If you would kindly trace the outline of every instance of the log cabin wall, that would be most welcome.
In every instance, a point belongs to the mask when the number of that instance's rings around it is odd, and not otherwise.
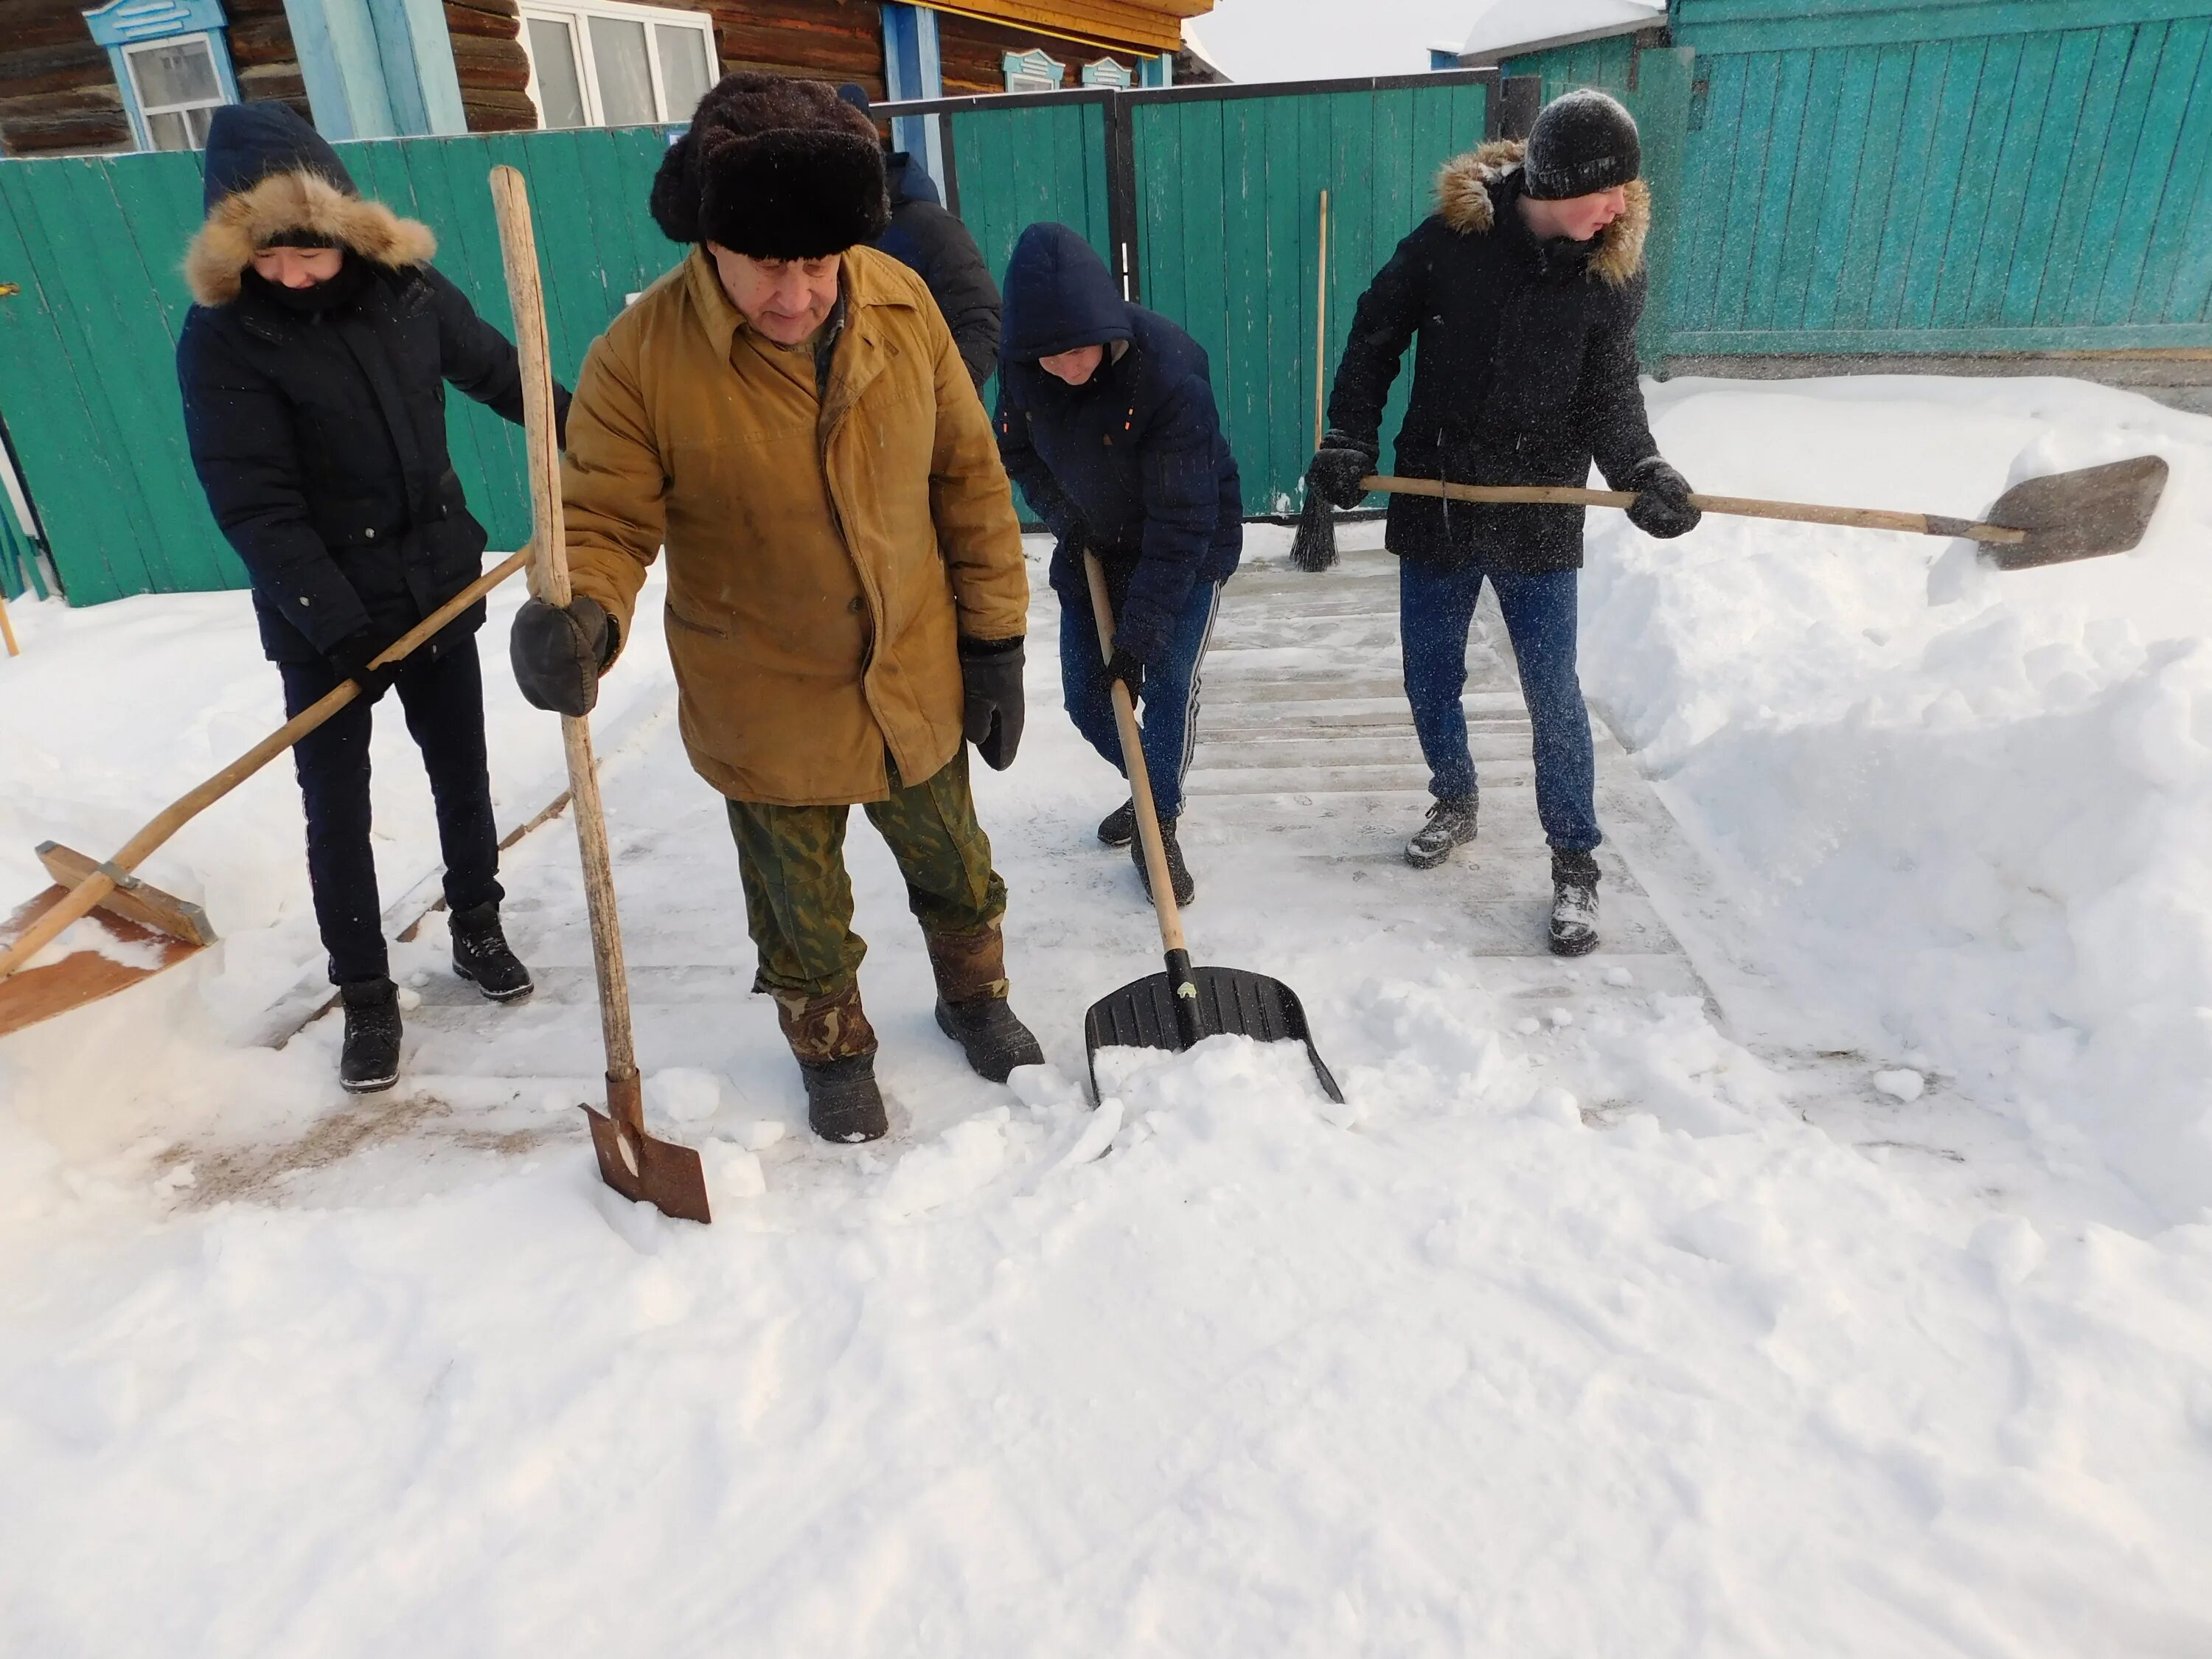
[[[133,141],[120,93],[105,52],[93,41],[81,13],[80,0],[5,0],[5,30],[0,30],[0,142],[10,155],[130,149]]]
[[[760,70],[788,76],[819,79],[836,84],[856,82],[876,101],[886,98],[884,40],[880,9],[872,0],[704,0],[689,9],[708,11],[714,18],[721,73]]]
[[[520,41],[520,15],[515,0],[444,0],[444,9],[468,131],[476,132],[535,130],[538,124],[537,111],[528,95],[529,63]]]

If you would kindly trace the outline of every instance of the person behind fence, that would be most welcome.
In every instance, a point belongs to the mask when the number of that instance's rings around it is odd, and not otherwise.
[[[1061,224],[1030,225],[1018,240],[1006,272],[997,428],[1001,455],[1028,501],[1057,539],[1049,576],[1061,605],[1061,668],[1066,708],[1084,737],[1127,775],[1109,688],[1118,680],[1142,702],[1142,747],[1176,902],[1189,903],[1195,890],[1176,833],[1195,732],[1201,665],[1225,580],[1239,564],[1243,532],[1240,480],[1215,404],[1205,350],[1168,319],[1123,301],[1103,260],[1078,233]],[[1086,550],[1100,556],[1115,623],[1110,661],[1103,654],[1083,558]],[[1109,813],[1097,831],[1107,846],[1130,845],[1140,884],[1150,884],[1130,802]]]
[[[889,223],[872,246],[899,260],[920,274],[939,307],[978,394],[997,370],[1000,331],[1000,296],[981,252],[963,222],[944,205],[937,183],[912,153],[894,149],[888,141],[884,143],[886,178],[890,205]],[[839,96],[872,121],[870,101],[863,88],[848,82],[839,88]]]
[[[1007,897],[975,808],[963,735],[994,769],[1012,763],[1021,736],[1027,584],[1018,522],[988,421],[946,325],[918,275],[866,245],[887,220],[884,166],[872,127],[824,84],[741,71],[711,90],[658,172],[650,210],[665,235],[692,248],[589,349],[571,416],[562,486],[574,600],[564,610],[533,599],[516,617],[510,653],[523,694],[538,707],[580,715],[629,635],[637,595],[658,550],[666,549],[665,635],[678,689],[680,728],[694,769],[725,798],[759,971],[804,1080],[814,1132],[831,1141],[872,1140],[889,1128],[857,977],[863,954],[842,849],[850,805],[861,805],[896,857],[935,974],[937,1021],[978,1073],[998,1082],[1043,1054],[1011,1009],[1001,926]]]
[[[370,661],[479,575],[488,535],[470,513],[447,453],[445,383],[520,423],[522,385],[516,350],[431,264],[435,241],[428,228],[362,196],[331,146],[283,103],[225,106],[213,115],[204,159],[204,216],[184,267],[193,300],[176,349],[190,454],[216,521],[248,570],[263,647],[281,672],[288,714],[296,714],[349,679],[365,693],[295,745],[314,911],[344,1012],[340,1081],[356,1093],[387,1088],[398,1076],[403,1028],[386,951],[371,840],[370,744],[374,704],[394,690],[429,777],[440,837],[454,971],[495,1002],[526,995],[533,982],[505,939],[476,635],[486,611],[479,601],[400,663],[372,670]]]
[[[1645,298],[1644,251],[1650,216],[1636,125],[1626,109],[1602,92],[1571,91],[1541,111],[1527,140],[1490,143],[1446,164],[1438,176],[1438,210],[1404,240],[1359,301],[1328,409],[1328,428],[1309,470],[1309,486],[1340,507],[1357,505],[1376,465],[1378,426],[1406,345],[1418,338],[1413,390],[1396,440],[1396,472],[1480,484],[1583,485],[1593,459],[1613,489],[1638,494],[1628,517],[1655,538],[1682,536],[1700,521],[1686,481],[1656,453],[1637,376],[1636,331]],[[1405,681],[1435,800],[1405,855],[1416,868],[1433,867],[1476,836],[1478,783],[1462,703],[1469,624],[1484,581],[1496,588],[1533,725],[1538,812],[1553,853],[1552,951],[1571,957],[1596,946],[1598,872],[1593,744],[1577,671],[1577,572],[1583,560],[1582,507],[1476,504],[1401,494],[1390,501],[1385,545],[1401,556],[1401,619]]]

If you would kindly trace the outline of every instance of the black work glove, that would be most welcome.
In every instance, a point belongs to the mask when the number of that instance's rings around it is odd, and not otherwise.
[[[1331,504],[1346,511],[1358,506],[1366,495],[1362,481],[1375,471],[1379,453],[1376,447],[1332,428],[1326,433],[1307,470],[1308,487]]]
[[[1004,770],[1012,763],[1023,732],[1024,715],[1023,678],[1024,657],[1023,636],[997,641],[960,639],[958,650],[964,695],[963,735],[994,770]]]
[[[1637,493],[1637,501],[1627,508],[1627,517],[1640,529],[1655,538],[1668,539],[1686,534],[1701,522],[1702,512],[1690,501],[1691,487],[1680,473],[1656,454],[1638,463],[1623,481],[1623,487]]]
[[[341,680],[353,681],[361,687],[362,697],[373,703],[394,681],[400,665],[398,662],[372,670],[369,662],[395,642],[397,636],[372,628],[361,630],[340,641],[323,653]]]
[[[1127,685],[1133,704],[1141,693],[1146,676],[1145,662],[1127,647],[1116,646],[1106,663],[1105,674],[1109,690],[1113,682],[1119,681]]]
[[[574,718],[587,714],[596,703],[600,672],[613,659],[619,630],[602,605],[588,597],[577,596],[565,609],[533,597],[526,601],[517,614],[510,635],[510,660],[519,686],[526,701],[538,708]]]

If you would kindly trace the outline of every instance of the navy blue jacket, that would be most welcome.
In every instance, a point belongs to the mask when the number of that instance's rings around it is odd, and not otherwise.
[[[1058,224],[1034,224],[1021,234],[1005,276],[998,430],[1003,461],[1035,511],[1058,538],[1049,578],[1063,602],[1088,601],[1081,552],[1088,545],[1111,570],[1128,572],[1127,594],[1117,620],[1116,644],[1150,661],[1161,656],[1194,583],[1223,581],[1238,565],[1243,531],[1240,479],[1214,403],[1206,351],[1166,318],[1122,301],[1103,259],[1075,231]],[[1073,388],[1037,366],[1039,358],[1094,343],[1107,345],[1108,357],[1087,385]]]
[[[427,262],[397,263],[428,234],[357,195],[331,148],[283,104],[260,102],[218,111],[206,157],[210,222],[194,245],[198,297],[178,340],[177,362],[191,454],[216,522],[249,572],[265,653],[276,662],[310,662],[358,634],[394,639],[478,576],[488,535],[469,510],[447,450],[447,383],[519,423],[522,417],[521,378],[515,348]],[[323,200],[312,229],[347,252],[343,302],[308,315],[286,307],[244,265],[286,198],[263,187],[276,175],[307,173],[343,192]],[[441,635],[438,645],[476,629],[484,613],[479,603]]]

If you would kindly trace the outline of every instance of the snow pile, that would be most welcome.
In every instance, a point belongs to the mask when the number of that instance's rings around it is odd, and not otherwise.
[[[2078,381],[1863,380],[1761,390],[1686,380],[1654,390],[1655,428],[1663,447],[1701,489],[1973,515],[2015,479],[2146,453],[2166,456],[2173,475],[2148,538],[2133,555],[2007,575],[1976,571],[1965,549],[1923,538],[1711,517],[1694,536],[1665,544],[1595,516],[1585,599],[1585,684],[1726,871],[1799,1006],[1821,1010],[1842,1046],[1898,1060],[2028,1119],[2054,1162],[2107,1158],[2169,1219],[2212,1206],[2212,422]]]

